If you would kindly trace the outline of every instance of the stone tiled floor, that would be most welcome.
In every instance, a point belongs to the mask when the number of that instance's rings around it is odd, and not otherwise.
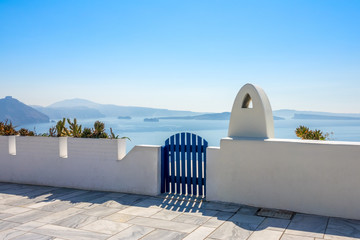
[[[91,239],[107,239],[111,240],[120,239],[192,239],[196,240],[205,239],[247,239],[252,240],[263,239],[270,240],[274,239],[291,240],[345,239],[360,239],[360,221],[303,214],[297,214],[290,220],[267,218],[256,216],[257,208],[230,204],[223,204],[211,202],[202,202],[197,199],[182,199],[172,196],[158,198],[139,195],[60,188],[16,184],[0,183],[0,239],[26,240],[31,239],[54,239],[58,240]]]

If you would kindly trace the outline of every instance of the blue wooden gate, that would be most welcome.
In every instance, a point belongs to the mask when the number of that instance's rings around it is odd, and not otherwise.
[[[165,144],[162,148],[161,189],[162,193],[166,192],[199,196],[206,196],[206,149],[208,145],[207,141],[199,136],[191,133],[184,133],[178,133],[168,138],[165,142]]]

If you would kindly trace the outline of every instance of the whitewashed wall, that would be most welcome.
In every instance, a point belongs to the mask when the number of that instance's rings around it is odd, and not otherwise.
[[[67,154],[61,154],[61,138],[37,137],[16,137],[16,155],[9,154],[9,137],[0,136],[0,181],[7,182],[34,184],[85,189],[134,193],[152,195],[156,195],[160,193],[160,146],[135,146],[125,157],[124,155],[126,146],[124,141],[105,139],[89,139],[67,138]]]
[[[207,200],[229,202],[244,204],[260,207],[291,210],[299,212],[356,219],[360,219],[360,143],[303,141],[299,140],[281,140],[277,139],[257,140],[223,138],[221,142],[220,148],[208,148],[207,177]]]

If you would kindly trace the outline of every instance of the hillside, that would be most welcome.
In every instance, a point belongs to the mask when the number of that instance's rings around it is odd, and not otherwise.
[[[3,99],[0,99],[0,121],[4,121],[8,119],[10,121],[15,125],[19,125],[33,123],[44,123],[49,122],[49,117],[46,115],[27,105],[10,96],[8,96]]]

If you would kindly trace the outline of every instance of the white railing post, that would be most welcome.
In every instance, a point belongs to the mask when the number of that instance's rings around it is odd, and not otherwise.
[[[59,137],[59,157],[62,158],[68,158],[68,154],[67,141],[67,137]]]
[[[16,136],[8,136],[8,140],[9,154],[12,155],[16,155]]]

